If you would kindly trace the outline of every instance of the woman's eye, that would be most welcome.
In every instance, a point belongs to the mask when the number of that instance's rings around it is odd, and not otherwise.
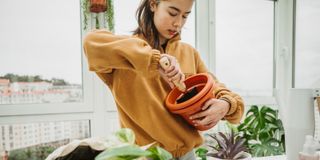
[[[178,14],[174,13],[169,12],[169,15],[172,16],[178,16],[176,15]]]

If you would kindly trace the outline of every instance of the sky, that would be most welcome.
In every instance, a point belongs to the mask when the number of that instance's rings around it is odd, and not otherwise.
[[[0,14],[1,18],[0,33],[0,75],[8,73],[13,73],[21,75],[41,75],[44,79],[59,78],[64,79],[72,83],[81,83],[81,39],[79,1],[75,0],[27,0],[18,0],[14,1],[10,0],[1,0],[0,5]]]
[[[72,83],[81,83],[82,78],[81,61],[81,46],[79,0],[70,0],[66,1],[60,0],[18,0],[14,1],[10,0],[1,0],[0,4],[0,18],[1,22],[0,29],[0,76],[7,73],[13,73],[23,75],[40,75],[44,78],[48,79],[55,78],[60,78]],[[232,88],[248,88],[267,89],[272,87],[272,48],[273,32],[272,28],[273,22],[273,6],[271,1],[235,0],[216,0],[217,9],[216,14],[216,44],[217,58],[216,73],[219,79],[227,84]],[[320,26],[320,0],[313,0],[298,0],[297,23],[297,63],[296,67],[297,86],[302,87],[309,87],[320,80],[320,63],[318,62],[320,58],[320,33],[318,29]],[[140,0],[115,0],[116,34],[128,34],[136,27],[135,10]],[[195,44],[194,21],[194,17],[192,14],[189,18],[182,32],[182,40],[193,45]],[[252,81],[252,75],[254,75],[254,81]]]

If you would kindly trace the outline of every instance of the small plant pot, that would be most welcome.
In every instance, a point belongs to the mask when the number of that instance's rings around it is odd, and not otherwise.
[[[214,82],[212,78],[209,74],[205,73],[200,73],[202,74],[197,74],[190,77],[185,80],[184,82],[186,86],[187,91],[185,92],[180,91],[179,89],[175,87],[168,95],[166,99],[166,105],[169,111],[175,114],[178,114],[182,116],[189,124],[193,126],[197,129],[201,131],[207,130],[213,127],[215,125],[214,124],[206,126],[200,126],[202,125],[195,126],[189,118],[192,115],[202,110],[201,108],[208,99],[213,98],[214,98],[213,92],[214,86]],[[191,98],[181,103],[177,103],[177,100],[187,93],[194,89],[195,87],[196,91],[196,94]]]
[[[90,7],[90,12],[97,13],[104,12],[106,11],[108,7],[108,2],[107,4],[106,0],[90,0],[90,5],[89,9]]]
[[[246,152],[239,152],[239,154],[235,155],[237,156],[232,159],[239,160],[252,160],[252,158],[251,154],[250,154]],[[207,157],[207,160],[231,160],[229,159],[222,159],[214,157]]]

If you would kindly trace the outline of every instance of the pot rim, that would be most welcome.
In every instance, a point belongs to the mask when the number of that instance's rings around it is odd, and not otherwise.
[[[200,74],[196,74],[187,78],[184,82],[186,84],[187,88],[188,91],[190,89],[194,86],[188,86],[189,82],[192,81],[198,77],[205,78],[206,80],[206,82],[202,82],[198,84],[205,83],[204,87],[202,88],[200,92],[195,95],[195,96],[184,102],[177,104],[175,99],[173,104],[171,99],[171,102],[169,97],[170,97],[174,95],[174,93],[179,93],[178,95],[184,94],[176,87],[169,93],[166,99],[166,105],[170,111],[174,111],[183,109],[195,103],[204,96],[210,91],[210,88],[212,88],[214,84],[214,82],[211,76],[207,73],[198,73]]]
[[[176,114],[186,114],[186,112],[189,116],[188,112],[190,111],[188,111],[189,109],[193,110],[199,107],[193,106],[197,103],[204,104],[208,98],[214,98],[213,94],[211,94],[213,91],[213,87],[211,87],[207,93],[206,93],[202,96],[201,96],[199,100],[189,105],[179,109],[173,110],[170,111]],[[207,95],[210,94],[212,95]]]

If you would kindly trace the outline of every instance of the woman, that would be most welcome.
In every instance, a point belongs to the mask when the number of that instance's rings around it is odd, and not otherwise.
[[[180,41],[180,35],[181,29],[185,23],[195,0],[142,0],[137,11],[138,27],[134,32],[134,36],[122,36],[116,35],[104,30],[98,30],[91,32],[85,37],[84,44],[84,48],[89,64],[90,71],[93,71],[105,82],[112,92],[117,106],[121,127],[131,128],[135,132],[137,145],[145,145],[156,141],[162,147],[171,153],[175,157],[179,159],[195,159],[193,148],[197,147],[204,142],[199,132],[193,127],[187,124],[182,118],[167,111],[164,102],[166,97],[173,86],[173,81],[183,81],[187,77],[194,74],[208,72],[197,51],[191,46]],[[213,76],[216,82],[217,86],[214,91],[215,98],[208,100],[202,107],[203,111],[191,116],[195,125],[215,125],[220,119],[225,119],[232,123],[238,123],[243,115],[243,102],[241,97],[227,89]],[[169,69],[165,71],[159,66],[159,61],[161,57],[167,57],[170,61],[171,65]]]

